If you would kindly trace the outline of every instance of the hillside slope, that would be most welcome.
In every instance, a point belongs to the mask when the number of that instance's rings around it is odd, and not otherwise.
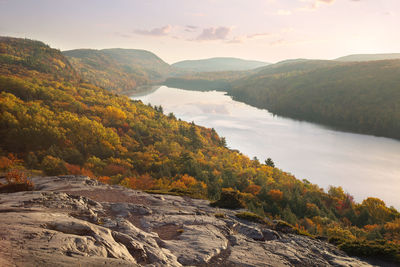
[[[0,171],[7,181],[1,181],[0,192],[11,192],[24,186],[24,171],[49,175],[72,174],[82,174],[110,184],[119,184],[133,189],[150,190],[154,193],[181,195],[216,200],[215,206],[235,209],[246,208],[257,214],[242,214],[246,218],[264,222],[274,219],[282,219],[289,222],[281,224],[294,233],[325,237],[352,255],[369,255],[399,262],[400,248],[399,244],[400,214],[396,209],[387,207],[383,201],[372,197],[366,199],[361,203],[355,203],[351,195],[344,192],[341,187],[331,187],[328,192],[306,181],[300,181],[292,175],[274,167],[271,162],[261,163],[256,159],[252,160],[238,152],[228,149],[224,138],[219,137],[215,131],[176,119],[173,114],[164,115],[161,107],[151,107],[89,84],[66,79],[73,70],[67,67],[64,74],[52,65],[55,59],[65,60],[60,52],[37,42],[16,39],[13,51],[22,49],[27,57],[0,63]],[[20,61],[25,61],[37,48],[46,53],[40,57],[42,66],[21,65]],[[3,52],[0,57],[12,57]]]
[[[370,61],[383,60],[396,59],[400,59],[400,53],[394,53],[388,54],[390,53],[386,54],[358,54],[350,55],[342,57],[335,59],[337,61],[349,62],[354,61],[362,62],[363,61]]]
[[[44,77],[64,81],[68,81],[77,82],[80,78],[79,76],[66,58],[59,53],[59,51],[53,49],[41,42],[32,40],[0,36],[0,61],[1,73],[10,75],[19,74],[33,76],[38,73],[41,73]]]
[[[268,65],[269,63],[258,61],[251,60],[247,60],[236,58],[221,57],[217,58],[213,58],[198,60],[187,60],[174,63],[172,66],[181,69],[188,71],[201,72],[226,71],[240,71],[253,69]]]
[[[292,72],[303,72],[317,69],[321,67],[330,66],[341,65],[345,63],[320,60],[296,59],[291,60],[287,60],[250,70],[242,71],[224,71],[206,72],[186,73],[167,78],[163,83],[163,84],[168,86],[190,90],[207,91],[211,90],[230,91],[236,84],[242,80],[258,79],[265,76],[276,74]]]
[[[323,124],[346,130],[400,139],[400,60],[388,60],[384,61],[358,62],[347,63],[328,61],[309,61],[265,68],[261,71],[251,76],[235,81],[229,93],[236,99],[261,108],[266,108],[276,114]]]
[[[184,89],[189,90],[204,91],[217,90],[224,91],[228,91],[231,87],[235,80],[248,76],[251,73],[257,71],[257,69],[250,71],[229,71],[207,72],[199,72],[182,74],[167,78],[163,83],[165,85],[171,87]]]
[[[79,49],[75,50],[65,51],[63,53],[69,60],[85,81],[89,82],[97,86],[113,91],[119,92],[132,90],[142,85],[146,85],[159,82],[164,80],[166,76],[172,72],[172,68],[158,57],[152,53],[144,50],[124,49],[105,49],[101,50],[85,49]]]

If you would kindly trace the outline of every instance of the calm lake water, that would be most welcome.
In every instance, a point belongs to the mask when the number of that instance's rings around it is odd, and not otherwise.
[[[227,143],[230,148],[239,150],[251,158],[255,156],[262,162],[269,157],[273,159],[277,167],[293,174],[300,179],[306,179],[326,189],[329,185],[342,186],[344,190],[352,194],[358,202],[369,196],[378,197],[399,210],[400,206],[400,142],[392,139],[342,132],[329,129],[319,125],[275,116],[266,110],[253,107],[233,100],[222,92],[201,92],[182,90],[163,86],[144,95],[131,96],[135,99],[141,99],[145,104],[162,105],[165,114],[172,112],[179,118],[186,121],[193,121],[198,125],[215,128],[219,135],[226,137]]]

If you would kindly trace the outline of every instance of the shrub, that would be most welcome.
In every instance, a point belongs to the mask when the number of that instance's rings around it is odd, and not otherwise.
[[[243,194],[238,191],[234,190],[230,188],[223,188],[221,194],[220,199],[210,204],[211,206],[216,207],[232,209],[238,209],[245,208],[246,206],[244,199]]]
[[[281,201],[283,198],[283,192],[282,192],[278,189],[273,189],[269,191],[268,194],[272,200],[277,201]]]
[[[111,184],[111,178],[107,176],[100,176],[102,177],[97,177],[97,180],[102,183],[109,184]]]
[[[41,164],[41,168],[45,173],[47,175],[55,175],[66,174],[67,172],[64,161],[63,161],[60,159],[59,158],[48,155],[43,160]]]
[[[241,213],[236,213],[238,214],[234,215],[240,219],[241,219],[253,222],[264,224],[270,224],[267,219],[260,216],[251,212],[239,212]]]
[[[7,171],[14,167],[15,167],[19,166],[22,161],[20,160],[12,154],[11,153],[6,157],[4,156],[0,157],[0,170]]]
[[[111,163],[107,165],[106,165],[104,169],[103,170],[103,174],[107,176],[114,176],[118,174],[124,174],[124,175],[128,173],[128,169],[124,166],[117,164]]]
[[[152,194],[161,194],[179,196],[187,196],[192,198],[201,199],[205,199],[206,197],[200,193],[196,191],[188,189],[174,188],[170,189],[155,189],[143,190],[146,192]]]
[[[8,170],[12,165],[12,161],[8,158],[3,156],[1,157],[0,158],[0,170]]]
[[[328,238],[338,239],[342,240],[346,240],[350,241],[351,240],[355,240],[356,238],[349,230],[341,228],[342,227],[336,226],[327,229],[327,234]]]
[[[6,174],[6,178],[7,184],[4,185],[0,184],[0,193],[10,193],[22,191],[31,191],[34,189],[34,185],[32,181],[28,180],[26,175],[24,172],[17,170],[12,170]]]
[[[249,185],[244,191],[244,192],[249,193],[255,195],[259,194],[259,193],[261,190],[261,186],[253,184]]]
[[[95,176],[91,170],[88,170],[77,165],[74,165],[66,163],[65,166],[69,174],[78,175],[88,176],[89,177],[94,178]]]
[[[153,189],[155,184],[155,180],[148,174],[144,174],[139,177],[132,177],[126,178],[127,180],[127,186],[133,189],[140,190],[146,190]]]
[[[385,240],[365,241],[353,241],[341,240],[336,242],[339,243],[338,247],[347,253],[352,256],[371,257],[382,258],[386,260],[390,260],[400,264],[400,246],[395,244],[389,243]]]
[[[299,230],[292,225],[286,222],[281,220],[276,220],[274,226],[274,230],[285,233],[288,233],[299,234]]]

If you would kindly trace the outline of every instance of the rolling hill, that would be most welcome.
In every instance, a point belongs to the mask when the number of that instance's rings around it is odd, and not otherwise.
[[[177,62],[171,65],[179,69],[182,69],[186,71],[201,72],[228,71],[238,71],[249,70],[265,66],[269,64],[269,63],[259,61],[247,60],[237,58],[221,57],[213,58],[197,60],[188,60]]]
[[[356,61],[360,62],[363,61],[370,61],[383,60],[396,59],[400,59],[400,53],[389,53],[385,54],[358,54],[350,55],[342,57],[335,59],[337,61],[341,61],[345,62]]]
[[[236,83],[242,80],[248,80],[253,78],[257,79],[264,76],[275,74],[283,73],[304,71],[316,69],[323,66],[339,65],[344,63],[322,60],[293,59],[279,62],[275,64],[271,64],[266,66],[250,70],[242,71],[227,71],[205,72],[186,73],[167,78],[162,84],[172,87],[180,88],[189,90],[206,91],[214,90],[227,91],[229,92]]]
[[[106,49],[102,50],[84,49],[65,51],[63,53],[68,59],[84,80],[101,87],[113,91],[120,92],[132,90],[142,85],[147,85],[160,82],[164,80],[166,76],[172,72],[172,68],[166,63],[154,54],[145,50],[123,49]]]
[[[80,78],[78,74],[67,59],[57,51],[44,44],[43,42],[17,38],[0,36],[0,65],[2,73],[28,75],[34,76],[39,71],[43,77],[44,76],[48,78],[52,77],[58,80],[66,80],[72,82],[77,82]]]
[[[261,108],[266,108],[276,114],[301,120],[305,120],[331,126],[339,129],[400,139],[400,60],[386,60],[382,61],[358,62],[318,61],[307,61],[294,63],[278,64],[266,67],[257,73],[233,82],[229,94],[236,99]]]

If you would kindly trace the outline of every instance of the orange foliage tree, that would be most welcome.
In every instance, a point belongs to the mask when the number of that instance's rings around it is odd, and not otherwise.
[[[29,180],[28,179],[26,173],[22,171],[18,170],[12,170],[7,173],[5,177],[7,184],[4,184],[4,185],[0,183],[0,192],[4,192],[9,193],[21,191],[28,191],[33,190],[34,186],[33,182]]]
[[[95,176],[92,171],[84,168],[77,165],[70,164],[66,163],[65,166],[68,172],[69,173],[75,175],[80,175],[87,176],[92,178],[96,177]]]
[[[129,187],[133,189],[142,190],[148,190],[153,188],[155,184],[155,182],[153,178],[148,174],[147,173],[138,177],[131,177],[127,178]]]
[[[254,194],[252,195],[257,195],[261,190],[261,186],[255,185],[256,184],[252,184],[248,186],[244,191],[244,192]]]
[[[281,201],[283,198],[283,192],[278,189],[271,189],[268,193],[269,196],[275,201]]]
[[[22,160],[19,160],[14,154],[10,153],[9,153],[7,157],[4,156],[0,157],[0,170],[6,171],[19,164],[22,163]]]

